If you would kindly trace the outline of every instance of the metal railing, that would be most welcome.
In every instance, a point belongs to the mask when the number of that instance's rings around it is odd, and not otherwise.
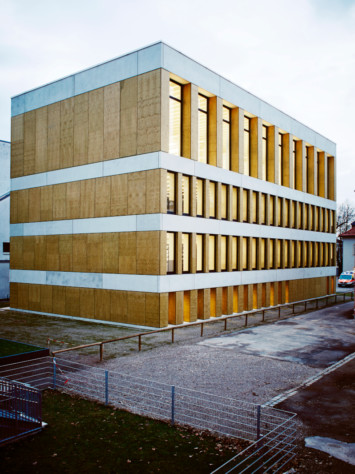
[[[223,316],[180,325],[172,326],[151,331],[142,332],[117,338],[58,350],[51,352],[54,356],[58,354],[70,351],[83,349],[98,346],[99,350],[100,361],[103,361],[104,345],[107,344],[137,338],[139,352],[142,348],[142,339],[147,336],[160,333],[171,331],[171,342],[174,343],[177,330],[200,326],[200,336],[204,336],[204,326],[223,322],[224,326],[224,331],[228,330],[227,324],[229,320],[244,318],[244,327],[248,327],[248,321],[251,316],[260,315],[261,317],[260,322],[265,322],[267,312],[274,311],[278,311],[278,318],[281,318],[281,310],[288,307],[292,310],[291,315],[296,315],[296,306],[301,306],[301,313],[310,309],[312,303],[315,309],[319,309],[320,302],[325,300],[325,306],[336,303],[338,298],[342,298],[345,303],[346,297],[350,296],[350,302],[354,297],[354,291],[337,293],[315,298],[272,306],[265,308],[256,309],[246,312]]]
[[[42,404],[41,391],[35,388],[13,381],[0,377],[0,445],[11,442],[28,435],[34,434],[42,429],[42,414],[41,410]]]

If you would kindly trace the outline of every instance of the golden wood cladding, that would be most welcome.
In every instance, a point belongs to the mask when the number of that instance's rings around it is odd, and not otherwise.
[[[161,193],[164,170],[157,169],[134,173],[86,180],[28,189],[11,192],[11,223],[19,223],[99,217],[158,213],[162,212],[166,200]]]
[[[161,150],[161,83],[164,72],[160,69],[119,82],[16,116],[12,118],[12,127],[11,178],[16,177],[128,156]]]
[[[158,275],[164,273],[165,267],[160,264],[160,255],[164,238],[159,231],[147,231],[143,232],[127,232],[119,233],[59,235],[11,237],[11,269],[17,269],[51,271],[128,274]]]
[[[31,311],[35,311],[91,319],[156,327],[167,327],[168,305],[168,293],[148,293],[72,287],[11,283],[11,307]]]

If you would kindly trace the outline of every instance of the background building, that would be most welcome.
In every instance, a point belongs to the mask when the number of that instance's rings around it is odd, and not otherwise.
[[[10,143],[5,141],[0,141],[0,299],[8,299],[10,294],[9,285],[10,247]]]
[[[342,261],[343,267],[342,271],[351,271],[355,269],[355,222],[353,222],[351,229],[343,233],[339,236],[342,240],[342,250],[343,256]]]
[[[334,290],[335,260],[335,144],[283,113],[163,43],[151,46],[15,97],[12,102],[11,221],[11,307],[31,311],[158,327],[190,321],[327,294]]]

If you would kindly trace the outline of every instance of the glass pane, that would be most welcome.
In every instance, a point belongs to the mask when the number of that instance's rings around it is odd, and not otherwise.
[[[289,268],[289,241],[285,241],[284,244],[284,248],[285,264],[285,268]]]
[[[263,125],[262,128],[262,153],[261,174],[261,179],[266,180],[267,178],[267,152],[268,142],[267,144],[268,131],[267,126]]]
[[[263,192],[261,195],[261,203],[260,216],[260,220],[261,224],[266,224],[266,196]]]
[[[243,222],[248,222],[248,191],[244,189],[243,190]]]
[[[221,188],[221,218],[223,219],[227,219],[227,187],[226,185],[222,185]]]
[[[173,82],[170,82],[170,88],[169,111],[169,152],[176,155],[181,155],[181,140],[182,118],[182,104],[181,100],[182,92],[182,86]]]
[[[209,195],[210,213],[210,217],[215,218],[216,216],[216,183],[214,182],[210,182],[209,189]]]
[[[269,221],[270,225],[274,225],[274,196],[270,196],[269,207]]]
[[[252,250],[251,248],[252,256],[252,269],[257,269],[257,238],[252,238],[252,242],[251,240],[252,246]]]
[[[215,271],[215,237],[214,235],[210,235],[209,238],[209,271]]]
[[[185,272],[189,272],[190,270],[189,246],[190,238],[189,234],[187,234],[183,233],[182,236],[182,271]]]
[[[196,200],[197,216],[203,216],[203,183],[202,179],[196,179]]]
[[[208,102],[208,98],[200,94],[198,96],[198,106],[199,110],[207,112]]]
[[[257,193],[253,191],[252,194],[252,223],[257,223],[257,213],[258,215],[257,208]]]
[[[242,253],[243,251],[242,260],[242,264],[243,270],[247,270],[248,268],[248,238],[244,237],[243,236],[242,247]]]
[[[170,81],[170,91],[169,89],[170,96],[180,101],[181,101],[182,97],[182,86],[176,82]]]
[[[175,234],[173,233],[168,232],[167,235],[166,259],[167,267],[167,273],[174,273],[175,271]]]
[[[232,189],[232,219],[235,221],[237,221],[238,215],[238,210],[237,205],[238,201],[237,197],[238,193],[238,189],[234,187]]]
[[[208,128],[207,129],[208,123],[208,116],[207,112],[208,108],[208,101],[206,97],[199,95],[198,98],[199,102],[198,121],[198,161],[205,163],[207,163],[208,138],[207,132]]]
[[[281,184],[283,184],[282,180],[283,170],[282,156],[283,152],[283,136],[280,132],[279,134],[279,138],[278,155],[278,163],[279,171],[278,182]]]
[[[237,242],[238,244],[237,237],[233,236],[232,239],[232,270],[237,270],[238,266],[238,258],[237,260],[238,253]]]
[[[277,226],[281,226],[282,224],[282,200],[281,198],[277,198],[278,204],[278,209],[277,222]]]
[[[197,266],[196,271],[198,272],[202,272],[203,268],[203,237],[201,234],[197,234],[196,237],[196,250]]]
[[[221,236],[221,271],[225,271],[227,268],[227,237],[225,236]]]
[[[188,215],[190,212],[190,180],[189,176],[182,175],[182,213]]]
[[[270,239],[269,244],[269,267],[271,268],[275,268],[274,255],[274,240],[272,239]]]
[[[249,176],[250,172],[249,168],[250,156],[250,120],[248,117],[244,117],[244,174]]]
[[[260,241],[260,261],[261,269],[265,269],[266,267],[266,257],[265,253],[266,243],[266,239],[262,238]]]
[[[167,176],[167,212],[170,213],[175,213],[175,174],[168,171]]]
[[[222,167],[225,169],[229,170],[230,168],[230,129],[230,110],[229,108],[224,106],[223,109],[223,146]]]

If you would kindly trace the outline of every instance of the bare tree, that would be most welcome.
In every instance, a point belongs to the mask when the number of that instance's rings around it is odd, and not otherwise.
[[[343,202],[338,208],[337,213],[337,220],[336,231],[338,236],[351,228],[351,224],[355,219],[355,208],[348,201]]]

